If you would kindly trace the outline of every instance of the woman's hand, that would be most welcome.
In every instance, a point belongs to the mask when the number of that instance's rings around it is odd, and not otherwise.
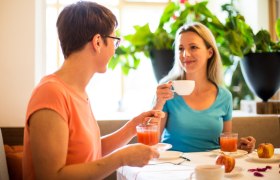
[[[140,124],[145,123],[152,118],[152,121],[149,122],[151,123],[160,125],[161,119],[165,117],[165,113],[161,111],[157,110],[149,110],[151,111],[144,112],[139,115],[135,117],[126,124],[128,128],[132,131],[130,131],[134,136],[136,133],[136,126]]]
[[[254,137],[250,136],[246,137],[244,137],[240,138],[238,146],[238,148],[246,151],[249,153],[253,151],[255,149],[255,145],[256,141]]]
[[[112,133],[102,137],[102,154],[103,156],[107,155],[111,153],[117,149],[124,146],[125,145],[130,142],[131,139],[137,134],[136,130],[136,126],[140,124],[144,123],[151,118],[152,118],[152,122],[151,123],[160,125],[161,121],[161,118],[165,116],[165,113],[161,111],[155,110],[149,110],[151,111],[144,112],[134,118],[126,123],[125,125],[116,131]]]
[[[149,110],[151,111],[144,112],[139,115],[136,117],[135,117],[131,120],[134,124],[136,127],[138,124],[145,123],[152,118],[152,123],[155,123],[156,124],[160,122],[160,119],[165,117],[165,113],[161,111],[157,110]]]
[[[147,164],[153,158],[158,158],[160,153],[150,146],[138,143],[136,144],[128,145],[121,149],[120,149],[118,153],[120,153],[121,157],[120,160],[122,160],[122,166],[136,166],[141,167]]]
[[[154,108],[154,109],[161,110],[162,110],[163,107],[166,101],[173,98],[174,94],[171,89],[172,83],[172,81],[167,82],[169,83],[162,84],[157,87],[156,96],[156,102]]]

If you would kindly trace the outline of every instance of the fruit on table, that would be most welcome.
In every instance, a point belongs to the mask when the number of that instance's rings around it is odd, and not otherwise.
[[[257,149],[257,153],[259,158],[271,158],[274,154],[274,148],[273,144],[269,143],[263,143],[259,144],[259,145]]]
[[[224,165],[225,169],[225,173],[229,173],[230,172],[234,169],[235,165],[235,158],[231,156],[224,154],[220,154],[216,159],[216,164],[219,165]]]

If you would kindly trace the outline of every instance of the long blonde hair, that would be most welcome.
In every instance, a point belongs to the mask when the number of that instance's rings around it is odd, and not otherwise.
[[[175,44],[175,59],[174,64],[168,75],[163,78],[160,82],[160,83],[164,83],[170,80],[177,80],[184,79],[186,78],[186,74],[182,67],[180,66],[179,49],[179,37],[182,33],[187,32],[193,32],[200,36],[203,40],[207,48],[211,48],[213,49],[213,53],[212,57],[208,60],[207,67],[207,76],[208,80],[209,80],[217,85],[221,85],[223,80],[222,75],[222,66],[220,54],[217,47],[215,39],[211,31],[204,25],[198,22],[194,22],[192,23],[186,24],[182,26],[178,29],[176,33]]]

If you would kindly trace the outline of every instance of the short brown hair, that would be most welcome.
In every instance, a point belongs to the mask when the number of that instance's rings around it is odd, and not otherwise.
[[[83,1],[79,1],[79,2],[66,6],[59,15],[58,19],[56,24],[61,47],[65,58],[67,58],[70,54],[83,48],[85,44],[92,40],[93,36],[97,34],[104,36],[111,34],[117,26],[118,24],[117,20],[114,14],[107,8],[101,5],[94,2]],[[104,41],[106,45],[106,40],[104,37]]]

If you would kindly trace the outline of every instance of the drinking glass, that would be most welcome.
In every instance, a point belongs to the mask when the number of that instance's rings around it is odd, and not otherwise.
[[[138,124],[140,125],[136,126],[138,142],[147,145],[152,146],[158,144],[159,140],[159,129],[158,125],[154,124]]]
[[[220,136],[220,143],[221,151],[228,152],[233,152],[237,151],[238,134],[239,133],[224,132],[226,133],[221,133]]]

